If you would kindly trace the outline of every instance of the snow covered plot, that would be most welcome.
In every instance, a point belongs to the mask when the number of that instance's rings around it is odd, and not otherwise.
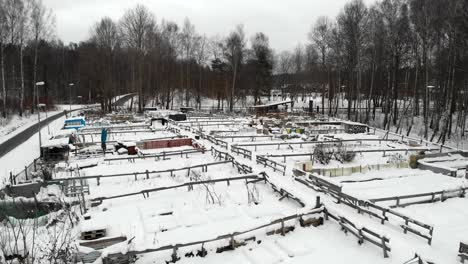
[[[460,242],[467,240],[468,234],[468,224],[466,220],[468,217],[468,198],[453,198],[442,202],[422,204],[413,205],[402,208],[398,208],[397,211],[409,215],[433,225],[435,229],[433,247],[448,252],[457,252]]]
[[[244,118],[232,118],[226,117],[214,118],[206,119],[197,117],[191,118],[189,116],[188,120],[184,121],[176,122],[177,125],[182,128],[189,131],[200,131],[207,134],[214,135],[220,133],[239,133],[241,130],[249,127],[248,123],[249,123],[248,119]]]
[[[239,175],[235,173],[231,173],[225,168],[222,173],[207,173],[193,170],[189,176],[181,175],[172,177],[168,175],[153,179],[145,180],[146,188],[154,186],[156,187],[145,195],[135,195],[103,200],[99,206],[91,208],[88,212],[90,219],[82,221],[80,225],[81,233],[98,229],[106,231],[106,238],[124,236],[129,239],[133,238],[128,249],[135,251],[141,251],[158,248],[169,245],[174,245],[215,238],[222,235],[244,230],[264,224],[274,219],[295,213],[302,207],[293,201],[287,200],[279,201],[280,196],[274,193],[272,189],[262,181],[249,183],[244,180],[236,180],[237,177],[251,177],[255,179],[256,175]],[[102,185],[106,185],[109,193],[120,194],[131,191],[127,182],[121,182],[126,188],[118,189],[107,183]],[[229,177],[230,181],[222,181],[215,183],[196,183],[208,179],[221,179],[217,177]],[[171,251],[164,251],[157,255],[161,261],[170,260]],[[187,182],[195,185],[169,189],[159,188],[155,186],[173,186]],[[120,249],[108,248],[109,252],[120,252]]]
[[[137,129],[121,130],[114,130],[110,129],[108,133],[108,142],[129,141],[138,141],[155,139],[164,138],[169,138],[177,136],[172,132],[164,130]],[[99,143],[101,139],[101,134],[100,130],[95,132],[79,132],[79,138],[84,142],[89,142],[93,143],[94,142]]]
[[[414,169],[385,169],[387,170],[373,171],[365,173],[359,173],[348,176],[328,178],[329,181],[342,186],[342,191],[353,196],[368,200],[379,199],[390,197],[405,196],[426,193],[432,193],[442,191],[456,190],[468,186],[466,179],[460,178],[455,178],[440,174],[437,174],[430,171]],[[387,204],[394,205],[388,201]],[[413,201],[419,198],[416,196]]]
[[[97,162],[96,166],[80,169],[79,172],[74,171],[62,172],[57,173],[55,178],[60,180],[81,178],[85,180],[90,189],[90,198],[103,197],[129,193],[141,191],[147,189],[175,185],[193,180],[198,175],[204,179],[211,179],[224,178],[237,174],[237,169],[233,167],[232,162],[228,161],[221,161],[216,159],[208,152],[197,152],[184,155],[169,156],[165,159],[159,158],[143,158],[139,159],[128,156],[129,160],[124,157],[117,159],[109,158]]]

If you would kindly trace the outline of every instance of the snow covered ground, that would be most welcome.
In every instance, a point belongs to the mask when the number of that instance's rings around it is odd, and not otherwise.
[[[361,245],[353,234],[342,232],[342,224],[330,218],[318,227],[302,227],[297,219],[286,223],[294,226],[294,230],[285,234],[266,235],[267,231],[274,231],[273,227],[263,228],[238,237],[244,239],[255,237],[234,250],[216,254],[216,250],[229,244],[229,238],[203,244],[209,255],[203,257],[190,256],[202,247],[197,244],[178,249],[179,263],[245,263],[252,264],[275,263],[328,263],[401,264],[413,258],[415,253],[435,263],[458,263],[457,252],[459,242],[466,239],[468,227],[464,222],[468,215],[467,198],[452,198],[445,201],[393,209],[401,214],[434,227],[434,231],[431,246],[426,239],[410,232],[404,233],[400,225],[405,225],[405,221],[392,215],[383,225],[379,219],[363,213],[344,203],[338,203],[335,197],[299,183],[292,175],[293,164],[303,158],[273,158],[287,166],[285,175],[255,162],[256,155],[295,153],[312,153],[317,145],[300,145],[242,146],[252,151],[253,159],[249,159],[230,151],[233,144],[252,145],[251,138],[231,140],[222,136],[256,135],[259,121],[246,118],[231,119],[222,117],[211,121],[222,123],[232,121],[229,125],[219,124],[202,126],[206,135],[211,133],[227,142],[228,148],[224,149],[207,139],[196,140],[209,150],[213,147],[233,156],[236,162],[252,168],[252,174],[243,174],[230,162],[209,166],[207,170],[196,168],[189,170],[182,168],[227,160],[209,152],[172,156],[167,159],[157,158],[111,160],[118,157],[127,158],[131,156],[112,154],[71,157],[68,164],[62,164],[55,170],[54,179],[72,177],[94,177],[77,182],[88,184],[90,193],[83,196],[88,202],[87,221],[82,217],[74,230],[77,234],[102,228],[106,229],[106,238],[125,236],[128,240],[104,250],[105,254],[110,253],[145,250],[168,246],[168,250],[137,255],[136,264],[163,263],[171,259],[173,245],[217,238],[222,235],[239,232],[267,224],[276,219],[314,209],[318,195],[324,207],[333,215],[347,218],[358,229],[366,228],[389,239],[389,258],[384,258],[382,249],[365,240]],[[447,190],[468,187],[466,179],[449,177],[429,171],[396,168],[376,170],[339,177],[322,177],[327,181],[342,187],[342,192],[364,200]],[[369,141],[364,139],[379,139],[383,135],[351,134],[333,134],[334,138],[364,140],[345,143],[350,150],[385,150],[410,148],[405,142]],[[357,155],[354,161],[343,164],[335,160],[326,165],[314,164],[315,168],[325,168],[386,163],[394,157],[380,153],[363,153]],[[195,185],[182,185],[203,180],[219,180],[250,175],[258,177],[267,173],[269,184],[265,179],[255,180],[235,180]],[[198,124],[180,123],[181,135],[195,138]],[[166,149],[144,150],[144,154],[149,155],[169,151],[184,151],[194,149],[190,146]],[[282,140],[275,138],[259,139],[257,143],[301,142],[300,138]],[[32,140],[14,150],[16,155],[29,148],[36,148]],[[137,141],[136,135],[120,133],[118,140]],[[52,192],[61,196],[57,186],[49,186],[43,193]],[[85,168],[72,171],[64,171],[64,167],[74,168],[78,165]],[[402,150],[400,159],[409,159],[409,153]],[[12,156],[1,165],[16,163]],[[103,202],[93,207],[89,207],[90,200]],[[304,203],[303,207],[290,198],[298,198]],[[53,123],[56,130],[63,121],[58,120]],[[464,161],[458,158],[456,166],[461,166]],[[192,130],[181,129],[186,125],[191,126]],[[183,169],[170,173],[161,171]],[[112,174],[129,174],[108,177]],[[166,132],[150,133],[159,135]],[[178,185],[183,187],[171,188]]]
[[[36,134],[20,145],[0,158],[0,188],[9,181],[10,172],[15,174],[22,170],[34,160],[40,156],[39,143],[39,136],[37,132]],[[65,117],[61,117],[48,125],[52,135],[56,131],[58,131],[62,128],[64,123]],[[42,142],[46,142],[47,139],[51,136],[48,132],[48,127],[46,126],[41,129]]]

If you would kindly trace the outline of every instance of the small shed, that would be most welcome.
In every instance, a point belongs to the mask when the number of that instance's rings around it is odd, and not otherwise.
[[[59,161],[68,160],[69,152],[70,148],[69,147],[70,140],[69,137],[60,137],[56,138],[53,138],[49,139],[46,143],[41,146],[41,157],[46,161]]]
[[[288,100],[286,101],[272,102],[272,103],[261,105],[257,105],[250,108],[254,109],[257,116],[261,116],[266,115],[270,113],[274,113],[287,112],[288,106],[290,104],[292,109],[293,100]]]
[[[191,107],[180,107],[180,111],[183,113],[193,112],[195,110]]]
[[[85,118],[82,116],[78,116],[80,117],[73,117],[69,118],[64,121],[64,129],[79,129],[85,126],[86,124]]]

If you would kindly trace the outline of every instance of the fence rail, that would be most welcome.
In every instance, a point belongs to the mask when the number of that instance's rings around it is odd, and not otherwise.
[[[18,183],[22,181],[26,181],[31,180],[35,172],[37,172],[40,167],[39,160],[40,162],[40,158],[35,158],[32,162],[25,166],[23,170],[22,170],[16,174],[13,174],[13,172],[10,172],[10,183],[13,185]]]
[[[271,186],[274,191],[279,193],[279,194],[283,196],[279,199],[281,200],[285,198],[291,199],[295,201],[303,207],[305,207],[305,203],[302,200],[286,190],[277,186],[270,180],[270,176],[264,172],[261,172],[260,175],[264,175],[263,176],[266,182],[267,183]],[[317,202],[316,206],[317,208],[320,207],[320,203],[318,199]]]
[[[409,205],[425,203],[431,203],[439,201],[445,201],[446,199],[460,197],[465,197],[466,191],[468,187],[463,187],[458,189],[446,190],[434,192],[397,196],[381,198],[372,199],[368,200],[374,203],[384,202],[391,201],[395,201],[395,204],[390,206],[391,208],[400,207],[404,207]],[[414,201],[416,198],[424,198],[421,200]],[[403,202],[406,200],[413,200],[408,202]]]
[[[185,155],[187,158],[189,153],[190,154],[200,153],[204,154],[206,150],[205,148],[201,148],[199,149],[194,149],[175,151],[164,151],[160,153],[156,154],[152,154],[146,155],[144,154],[140,156],[125,157],[117,158],[105,158],[104,161],[107,162],[119,161],[126,160],[130,162],[135,162],[135,160],[139,160],[141,159],[143,160],[153,158],[160,159],[158,158],[166,159],[166,157],[173,156],[179,156],[183,157]]]
[[[257,155],[256,158],[257,165],[258,164],[264,165],[264,167],[268,167],[272,168],[275,172],[278,171],[282,172],[283,174],[284,175],[285,175],[286,169],[286,165],[281,164],[266,157],[265,156]]]
[[[361,144],[363,143],[361,142],[379,142],[380,145],[383,142],[396,142],[399,140],[393,139],[343,139],[345,140],[341,140],[319,141],[310,141],[288,142],[271,142],[249,143],[241,143],[237,144],[237,146],[248,147],[271,146],[277,146],[279,150],[280,146],[282,146],[287,145],[285,146],[294,145],[300,145],[300,148],[302,148],[302,145],[308,145],[325,144],[336,143],[353,142],[357,142]]]
[[[139,175],[144,175],[146,179],[150,179],[149,178],[151,174],[156,174],[169,173],[172,177],[174,172],[181,171],[187,171],[188,175],[192,169],[201,168],[204,172],[208,170],[208,167],[219,165],[232,163],[232,160],[228,160],[224,161],[219,161],[215,162],[196,165],[183,167],[174,169],[151,171],[147,170],[143,172],[122,173],[120,174],[98,175],[81,176],[75,177],[58,178],[48,182],[65,181],[72,180],[76,180],[97,179],[97,185],[100,185],[100,179],[103,178],[126,177],[134,176],[136,181]]]
[[[390,240],[386,237],[375,232],[365,227],[360,228],[352,222],[346,218],[342,216],[335,215],[329,212],[325,208],[325,218],[331,217],[333,219],[338,222],[342,229],[346,233],[350,233],[358,238],[359,245],[367,241],[381,248],[383,251],[384,258],[389,258],[388,252],[392,251],[388,244]]]
[[[249,149],[242,148],[236,145],[232,145],[231,147],[231,151],[236,154],[238,155],[242,155],[245,158],[252,159],[252,151],[248,150]]]
[[[107,200],[120,198],[138,195],[142,195],[145,198],[149,197],[150,193],[163,191],[173,189],[184,187],[188,187],[190,191],[193,187],[193,186],[206,184],[210,184],[222,182],[227,182],[228,184],[233,181],[248,180],[262,180],[264,179],[254,174],[249,175],[245,175],[237,177],[233,177],[216,179],[200,181],[196,181],[188,182],[177,185],[160,187],[151,189],[147,189],[136,192],[129,193],[112,196],[103,197],[99,197],[91,199],[92,202],[97,202],[101,203],[103,200]]]

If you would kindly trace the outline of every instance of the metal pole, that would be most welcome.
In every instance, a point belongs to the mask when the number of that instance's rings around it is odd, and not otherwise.
[[[39,148],[41,154],[41,148],[42,144],[41,137],[41,129],[40,120],[39,103],[39,91],[37,83],[36,85],[35,83],[37,100],[36,106],[36,110],[38,114],[38,126],[39,142]]]
[[[69,109],[71,113],[71,84],[69,84]]]

